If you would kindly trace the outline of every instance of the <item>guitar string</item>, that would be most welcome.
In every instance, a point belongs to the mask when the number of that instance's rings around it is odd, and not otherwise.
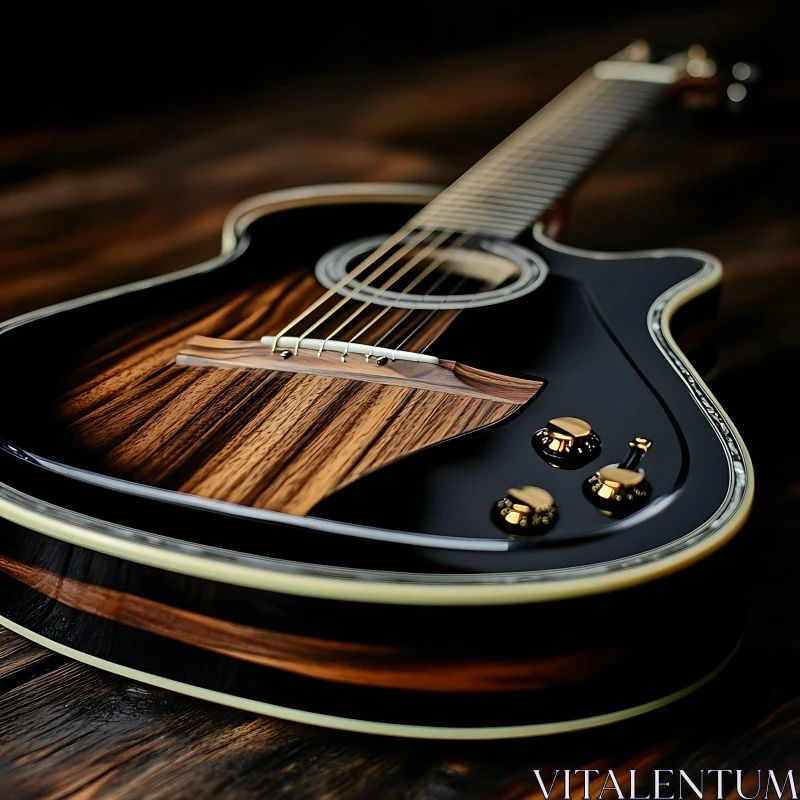
[[[415,238],[412,242],[402,248],[391,258],[375,271],[364,281],[341,300],[313,324],[299,335],[295,347],[295,353],[297,353],[301,341],[327,319],[335,313],[363,287],[367,286],[401,258],[417,244],[425,238],[431,228],[425,227],[426,234]],[[334,293],[338,293],[338,289],[343,288],[342,284],[346,283],[359,275],[365,268],[373,263],[389,249],[384,245],[367,258],[357,269],[344,276],[341,281],[313,304],[303,313],[279,332],[273,344],[273,352],[277,348],[280,337],[289,330],[316,307],[320,306]],[[526,142],[522,141],[516,148],[512,146],[502,155],[507,158]],[[401,231],[406,232],[409,227],[419,229],[420,226],[412,226],[415,218],[411,219]],[[396,233],[389,241],[394,245],[399,237]],[[572,101],[573,106],[583,98],[576,96]]]
[[[410,340],[419,330],[425,324],[441,309],[432,309],[426,316],[422,322],[413,330],[411,335],[406,337],[394,350],[401,349],[406,342]],[[566,122],[572,123],[571,130],[567,129],[571,127],[566,124],[562,125],[558,132],[559,134],[569,136],[579,122],[582,118],[582,114],[573,114]],[[352,338],[348,344],[352,343],[364,333],[371,325],[375,323],[387,313],[391,308],[387,307],[375,317],[373,321],[369,323],[364,327]],[[563,146],[563,140],[559,140],[559,144],[549,147],[543,146],[537,149],[536,156],[532,163],[542,162],[541,156],[544,153],[550,152],[554,148]],[[398,325],[406,318],[416,310],[412,309],[407,312],[393,327],[393,329]],[[626,123],[624,120],[617,120],[616,128],[624,127]],[[438,259],[436,263],[430,266],[438,266],[446,257]],[[601,92],[596,95],[598,99],[604,95],[611,92],[606,92]],[[479,202],[473,198],[468,201],[477,206]],[[517,159],[517,162],[524,160],[527,154],[523,154],[521,158]],[[411,286],[405,288],[404,294],[409,293]],[[426,349],[432,344],[436,337],[432,341],[428,343],[424,349]],[[618,91],[610,94],[619,94],[619,87],[613,87]],[[374,345],[376,348],[385,336]],[[462,237],[462,241],[470,237],[466,235]],[[589,151],[587,147],[587,152],[593,152],[597,153],[602,151]],[[452,315],[455,317],[461,310],[457,310],[456,314]],[[496,185],[493,180],[490,185],[494,186]],[[448,192],[456,185],[454,184],[448,190]],[[427,274],[432,271],[429,267]],[[553,125],[548,125],[544,128],[551,127]],[[508,165],[506,165],[506,171],[508,171]],[[541,133],[540,129],[537,133]],[[620,127],[620,121],[622,124]],[[335,333],[330,335],[335,335]]]
[[[358,308],[323,339],[319,349],[318,356],[322,353],[326,343],[344,329],[366,308],[371,306],[377,298],[384,294],[386,290],[423,260],[441,244],[455,234],[455,231],[446,230],[435,236],[433,241],[427,244],[413,255],[399,270],[380,286],[378,292],[369,300],[364,302]],[[333,313],[354,297],[357,292],[370,284],[361,283],[352,293],[337,304],[328,314]],[[309,329],[304,336],[324,321],[324,317],[315,326]],[[342,355],[342,361],[347,354],[351,340]]]
[[[400,349],[418,333],[441,309],[432,309],[404,340],[397,345],[397,349]],[[614,133],[626,126],[628,120],[618,114],[614,127]],[[421,352],[425,352],[438,337],[442,331],[437,331],[431,340],[425,346]],[[552,148],[541,148],[537,153],[543,150],[550,150],[556,147],[564,149],[563,139],[557,145]],[[392,330],[404,320],[409,314],[414,312],[410,311],[393,326]],[[635,114],[641,110],[642,103],[637,102],[635,108]],[[593,151],[589,148],[583,148],[583,152],[591,152],[596,155],[598,151]],[[385,309],[377,316],[382,317],[388,309]],[[461,312],[458,309],[453,315],[453,319]],[[613,94],[616,96],[620,95],[619,89]],[[363,329],[359,332],[359,336],[363,333]],[[375,346],[380,343],[381,339]],[[596,127],[592,126],[593,130]],[[445,304],[443,299],[442,304]]]
[[[390,258],[363,281],[353,289],[342,299],[299,335],[295,349],[295,354],[299,347],[300,342],[353,298],[364,288],[370,285],[373,281],[401,259],[411,248],[406,247],[401,249]],[[512,146],[509,153],[504,153],[505,160],[526,142],[521,142],[516,147]],[[431,231],[431,226],[424,226],[423,230]],[[433,226],[433,231],[445,226]],[[575,98],[572,104],[576,104],[579,98]],[[356,273],[352,272],[350,277],[355,277]],[[335,334],[331,333],[328,337],[328,340]],[[447,196],[448,192],[446,190],[442,195]],[[449,202],[446,197],[445,206]],[[414,222],[415,216],[409,224]],[[417,225],[416,229],[422,227]]]
[[[413,340],[414,338],[441,309],[434,308],[430,310],[422,320],[411,331],[402,341],[397,344],[395,349],[401,349],[408,342]],[[612,133],[616,133],[627,125],[631,119],[626,119],[624,115],[618,114],[613,118],[614,122],[612,126],[604,126],[612,128]],[[562,139],[558,144],[548,149],[579,149],[594,155],[602,151],[602,147],[599,151],[588,147],[572,147],[572,145],[565,145]],[[436,331],[433,337],[419,352],[424,353],[438,338],[443,331]],[[463,276],[459,283],[443,296],[451,296],[466,282],[467,278]],[[407,318],[409,314],[414,313],[414,311],[409,311],[402,317],[395,324],[387,333],[390,333]],[[628,115],[631,118],[640,112],[643,104],[636,102],[633,113]],[[592,125],[591,132],[596,132],[602,126]],[[612,94],[614,98],[618,96],[622,93],[618,86],[618,91]],[[457,309],[453,315],[453,319],[460,313],[462,309]],[[386,335],[377,341],[375,347],[381,344]],[[560,190],[564,184],[556,184]],[[617,104],[617,111],[621,105]],[[390,309],[386,308],[382,314]],[[485,281],[480,288],[486,285]],[[432,293],[430,290],[426,295]],[[645,96],[645,100],[650,99]],[[586,115],[581,115],[583,119]],[[491,185],[495,185],[494,180]],[[600,93],[598,97],[603,96]]]
[[[532,136],[539,135],[561,123],[557,133],[560,137],[558,143],[548,144],[547,139],[538,147],[532,159],[522,173],[530,171],[531,167],[543,163],[550,163],[550,171],[559,171],[551,167],[553,163],[563,163],[567,166],[580,168],[593,159],[569,157],[559,160],[551,156],[547,159],[542,157],[558,149],[563,150],[569,147],[563,144],[563,137],[574,129],[582,117],[582,113],[573,113],[565,120],[563,116],[543,120],[538,114],[518,129],[519,139],[509,144],[508,139],[514,137],[513,133],[487,156],[475,165],[421,212],[439,211],[455,204],[457,214],[469,213],[470,206],[478,206],[479,200],[474,196],[462,197],[451,191],[462,181],[469,176],[478,166],[483,166],[481,178],[487,166],[495,168],[496,172],[489,187],[496,191],[496,186],[504,184],[498,182],[499,177],[505,173],[497,167],[502,165],[507,175],[510,166],[523,160],[531,154],[527,152],[519,152],[525,145],[529,145]],[[295,347],[295,354],[299,350],[300,342],[321,324],[349,301],[363,288],[370,285],[374,280],[395,264],[431,233],[430,225],[427,230],[423,230],[422,235],[414,238],[412,242],[403,247],[370,275],[367,279],[354,289],[298,337]],[[600,82],[596,79],[586,82],[585,86],[578,86],[578,80],[543,108],[551,110],[556,101],[565,106],[562,110],[571,110],[585,99],[585,95],[591,90],[597,88],[597,84],[601,83],[602,89],[591,99],[595,102],[610,93],[615,101],[625,88],[606,81]],[[273,345],[273,353],[278,345],[280,337],[315,308],[319,306],[341,286],[354,278],[368,266],[393,247],[402,234],[408,235],[407,231],[413,222],[421,217],[417,215],[398,232],[379,248],[355,270],[349,273],[334,287],[328,293],[328,297],[324,296],[288,325],[278,334]],[[624,104],[616,103],[617,117],[612,127],[612,133],[616,133],[627,124],[628,113],[620,115],[619,112],[624,108],[632,116],[640,111],[639,97],[634,97]],[[340,325],[325,338],[320,349],[320,355],[324,348],[324,344],[343,329],[363,311],[374,303],[370,300],[364,303]],[[397,280],[405,274],[425,257],[419,255],[408,263],[392,278],[385,282],[377,296],[381,294]],[[426,246],[424,253],[428,253],[456,231],[445,231],[437,237],[434,244]],[[353,342],[388,312],[384,308],[366,327],[362,328],[348,344]],[[581,148],[595,157],[601,150],[589,148]],[[514,206],[515,195],[510,194],[508,205]],[[495,152],[494,163],[484,163]],[[408,286],[401,294],[407,294],[413,286]],[[591,104],[585,104],[581,110],[592,108]],[[434,262],[437,266],[445,259],[441,258]],[[592,125],[591,130],[597,131],[600,126]],[[429,265],[428,274],[435,268]],[[555,137],[551,135],[547,138],[552,141]],[[510,215],[506,215],[509,220],[515,219]],[[386,246],[388,242],[393,242],[390,246]],[[499,151],[498,159],[498,148],[504,148]],[[573,171],[576,177],[578,173]],[[469,187],[469,181],[465,182]]]
[[[382,342],[388,339],[391,335],[415,310],[409,310],[400,317],[373,345],[373,349],[380,346]],[[432,284],[425,292],[423,296],[431,296],[453,273],[442,271]],[[467,278],[463,276],[447,294],[447,296],[452,296],[463,284]],[[393,309],[390,307],[385,307],[382,313],[385,313]],[[400,343],[393,350],[400,349]],[[356,335],[353,341],[359,337]]]
[[[295,349],[296,354],[302,340],[338,311],[355,298],[359,291],[366,287],[415,249],[418,244],[428,238],[432,233],[436,235],[438,231],[429,229],[424,231],[422,236],[416,238],[402,247],[385,262],[376,268],[366,280],[357,285],[349,293],[345,295],[333,306],[299,335]],[[442,241],[455,233],[454,231],[444,231],[435,236],[436,242]],[[428,252],[435,249],[435,245],[425,244],[424,249]],[[351,279],[356,273],[350,273]]]
[[[438,268],[447,259],[447,250],[431,260],[427,267],[420,271],[404,289],[401,293],[407,295]],[[396,305],[392,304],[385,307],[349,340],[348,345],[355,343],[357,339],[374,325],[390,311],[396,309]],[[379,346],[388,333],[392,331],[408,317],[407,312],[376,342],[372,345],[373,349]],[[466,234],[461,234],[457,240],[450,245],[448,249],[459,249],[464,242],[470,237]],[[442,272],[440,278],[427,290],[423,296],[428,296],[432,293],[432,289],[440,285],[450,273]],[[359,311],[363,310],[370,303],[363,303]],[[371,354],[367,354],[364,359],[368,361]],[[328,338],[336,334],[335,330]]]
[[[655,94],[649,86],[650,91],[637,92],[634,111],[625,117],[617,114],[613,128],[614,133],[618,132],[625,128],[647,105],[654,95],[661,91],[661,86]],[[402,347],[416,335],[440,309],[432,309],[419,325],[413,330],[411,334],[398,345],[398,349]],[[418,352],[425,353],[441,334],[443,330],[437,330],[429,341]],[[462,309],[457,309],[446,327],[460,314]],[[619,90],[614,97],[619,96]],[[563,141],[558,145],[563,146]],[[619,109],[619,103],[615,108]],[[589,152],[588,148],[584,148]]]
[[[509,147],[506,151],[502,151],[502,156],[500,162],[509,160],[512,155],[516,155],[510,165],[505,165],[506,171],[508,171],[508,167],[518,163],[530,155],[528,152],[519,153],[522,146],[529,143],[526,141],[521,141],[514,147]],[[358,332],[347,344],[351,344],[367,330],[387,313],[392,307],[396,307],[395,303],[391,307],[387,307],[376,315],[374,319]],[[560,132],[569,127],[568,123],[576,124],[581,114],[573,114],[565,120],[562,117],[558,122],[562,122]],[[448,254],[443,254],[445,255],[432,262],[421,277],[422,278],[426,277],[433,269],[437,267],[446,259]],[[470,234],[464,234],[459,238],[458,242],[451,245],[450,250],[457,249],[470,237]],[[454,183],[441,195],[425,208],[429,208],[435,203],[443,197],[447,200],[447,197],[455,185]],[[546,130],[553,127],[557,121],[553,121],[547,123],[535,133],[541,134],[542,130]],[[570,98],[570,102],[567,107],[573,107],[579,103],[583,98],[579,97]],[[361,286],[356,288],[350,295],[351,297],[367,284],[362,282]],[[370,305],[371,301],[368,301],[361,306],[357,314]],[[341,325],[338,329],[327,336],[331,338],[342,329]],[[416,310],[412,309],[407,312],[399,322]],[[401,294],[408,294],[412,286],[408,286]],[[515,135],[511,133],[511,137],[507,137],[502,144],[508,145],[508,139]],[[530,119],[521,127],[524,127],[531,123]],[[473,198],[472,202],[477,205],[478,201]],[[445,202],[445,207],[454,201]],[[484,192],[484,197],[488,197],[489,193]],[[603,92],[599,92],[597,97],[602,96]],[[546,152],[550,149],[547,148],[541,148]],[[595,88],[588,84],[586,88]],[[401,270],[401,274],[405,274],[406,270]],[[568,88],[575,87],[574,83]],[[378,344],[373,345],[377,348]],[[535,160],[542,160],[538,158]]]
[[[383,269],[378,270],[369,277],[366,282],[362,282],[362,285],[368,285],[376,277],[383,272],[400,258],[404,255],[403,251],[395,254],[395,258],[389,261],[389,263],[385,264]],[[552,106],[555,100],[563,100],[565,99],[572,102],[566,102],[566,108],[568,108],[575,105],[583,99],[580,95],[576,95],[575,97],[571,98],[564,98],[564,91],[560,96],[551,101],[546,108]],[[508,159],[513,153],[513,151],[517,148],[513,147],[511,148],[507,148],[503,154],[503,158],[500,159],[501,162]],[[329,314],[323,316],[318,322],[319,323],[323,322],[327,318],[334,313],[340,307],[345,304],[341,301]],[[446,192],[444,196],[447,202],[443,204],[441,203],[442,196],[440,196],[438,206],[440,209],[442,205],[445,207],[450,204],[451,198],[447,196],[450,192]],[[298,340],[298,344],[295,349],[299,346],[299,341],[310,332],[314,330],[315,326],[305,331],[301,335]],[[598,81],[596,79],[590,83],[587,83],[587,88],[593,88],[597,86]],[[351,299],[351,296],[358,292],[359,288],[360,287],[356,287],[345,299],[347,300]],[[548,152],[554,149],[559,145],[551,145],[551,147],[545,148]],[[576,80],[565,92],[576,87],[577,82]],[[358,273],[355,271],[348,274],[351,279]],[[547,124],[543,127],[546,129],[556,123],[555,122]],[[619,128],[621,126],[619,124],[620,120],[618,119],[615,127]],[[524,140],[519,143],[520,146],[528,143]],[[602,82],[605,89],[609,82]],[[373,253],[372,259],[368,259],[374,261],[376,253]],[[598,93],[598,97],[601,97],[605,92]],[[529,120],[523,127],[528,125],[532,122]],[[277,347],[277,337],[273,347]],[[531,132],[539,133],[542,131],[536,130]],[[541,161],[541,159],[537,159],[533,162]],[[290,328],[294,325],[290,324],[287,328]],[[501,145],[505,144],[507,141],[506,139]],[[414,241],[419,242],[419,237]],[[367,266],[366,262],[361,266]],[[342,280],[347,280],[347,275],[346,277]],[[307,312],[311,310],[313,309],[307,309]],[[577,116],[578,115],[573,115],[573,118]],[[283,335],[282,331],[279,335]],[[566,125],[561,126],[566,128]],[[466,177],[466,174],[461,178]],[[299,321],[299,316],[296,321]],[[618,92],[615,94],[619,94],[619,90]],[[324,298],[320,298],[321,301]],[[474,199],[472,202],[475,203]],[[563,120],[563,116],[561,119]]]
[[[602,152],[609,138],[623,129],[646,105],[650,92],[638,97],[639,87],[615,86],[614,91],[596,92],[593,102],[603,99],[611,102],[616,113],[614,125],[602,127],[592,124],[586,126],[588,132],[594,133],[594,148],[584,148],[594,156]],[[576,131],[575,125],[569,126],[568,122],[584,121],[584,113],[570,116],[566,123],[536,149],[535,158],[522,170],[524,178],[526,172],[534,174],[544,172],[563,173],[570,177],[577,176],[582,168],[592,158],[553,157],[552,152],[564,146],[564,134],[573,135]],[[481,185],[486,179],[485,170],[478,170],[491,155],[491,153],[454,183],[445,194],[457,189],[468,195],[459,199],[465,208],[476,205],[475,197],[467,194],[473,187]],[[508,169],[502,169],[489,176],[492,188],[508,188],[503,199],[513,203],[525,199],[525,194],[519,195],[519,189],[525,191],[528,187],[520,187],[518,178],[509,182],[502,180],[510,174]],[[439,209],[437,198],[417,215],[417,219]],[[632,103],[620,103],[620,97],[633,90],[638,92]],[[557,190],[563,190],[567,181],[561,176],[553,187]],[[540,135],[542,130],[532,128],[529,134]],[[578,173],[573,169],[561,169],[562,164],[566,167],[578,167]],[[550,202],[558,195],[551,192]],[[617,83],[634,83],[621,81]],[[603,138],[597,136],[598,131]]]
[[[414,231],[410,221],[386,240],[362,262],[358,266],[353,272],[347,274],[338,282],[294,319],[279,331],[272,346],[272,353],[277,348],[280,338],[286,334],[289,330],[332,297],[351,280],[355,278],[391,249]],[[407,245],[412,247],[417,242],[427,237],[431,231],[425,231],[423,236],[419,237]]]
[[[400,242],[416,230],[420,231],[420,225],[414,225],[416,215],[396,232],[386,240],[351,272],[347,274],[338,282],[300,314],[279,331],[272,346],[273,353],[278,346],[280,338],[288,332],[293,327],[346,286],[348,282],[354,279]],[[382,266],[387,268],[414,246],[426,238],[432,231],[423,227],[421,236],[417,236],[400,250],[388,264]],[[577,84],[577,80],[543,108],[549,107]],[[316,328],[316,324],[299,336],[295,350],[296,354],[301,340]],[[384,272],[380,268],[368,278],[369,282]],[[568,106],[575,105],[581,98],[576,96]],[[507,140],[503,140],[489,155],[499,149]],[[330,312],[321,318],[318,323],[322,322],[330,316]],[[516,148],[512,146],[511,151],[515,151],[522,143]],[[465,177],[466,173],[454,183]],[[446,190],[443,194],[448,195]]]
[[[437,210],[452,204],[458,192],[470,188],[475,181],[483,176],[487,168],[495,169],[494,179],[508,171],[508,160],[514,156],[514,165],[520,160],[520,149],[529,145],[532,139],[560,124],[557,130],[541,143],[534,154],[533,164],[541,162],[540,154],[550,152],[558,146],[556,138],[560,144],[563,132],[582,115],[585,110],[617,88],[611,82],[598,80],[589,73],[585,73],[522,125],[508,137],[458,178],[446,191],[418,213],[415,220],[424,215],[428,209]],[[561,112],[568,111],[567,116],[556,116],[551,112],[562,105]],[[578,113],[574,113],[573,109],[587,99],[591,101],[577,108]],[[599,87],[602,91],[594,92],[593,98],[585,96]],[[548,140],[554,142],[547,147]]]
[[[635,110],[628,118],[616,119],[613,128],[613,133],[617,133],[625,128],[647,106],[651,99],[650,93],[645,93],[644,97],[645,103],[637,103]],[[438,339],[443,331],[440,330],[435,332],[433,336],[419,351],[423,355],[433,343]],[[433,309],[417,328],[411,333],[414,335],[426,324],[431,317],[438,313],[439,309]],[[446,327],[450,325],[463,309],[457,309],[448,323]],[[407,337],[398,347],[402,347],[408,339]],[[598,152],[603,152],[604,147]],[[615,94],[619,95],[620,91]]]
[[[440,313],[441,309],[433,308],[426,315],[396,347],[395,352],[402,349],[407,342],[413,341],[413,339],[428,323],[436,314]],[[443,297],[450,297],[464,285],[469,278],[463,275],[459,282]],[[432,340],[427,346],[418,352],[424,353],[428,346],[438,339],[443,331],[437,331]],[[454,318],[461,312],[457,309],[452,318]],[[480,289],[487,283],[485,281],[477,288]]]

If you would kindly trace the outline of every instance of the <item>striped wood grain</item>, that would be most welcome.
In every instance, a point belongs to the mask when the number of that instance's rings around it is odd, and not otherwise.
[[[331,492],[388,463],[420,449],[508,418],[542,386],[530,380],[520,394],[518,378],[506,380],[513,391],[504,398],[450,394],[417,387],[369,383],[349,378],[177,365],[174,360],[192,336],[257,340],[290,320],[323,291],[306,267],[244,290],[203,301],[178,313],[146,318],[106,335],[81,354],[67,376],[67,388],[56,409],[71,441],[90,467],[129,480],[233,503],[303,515]],[[498,376],[462,368],[482,388],[499,385]],[[394,324],[390,314],[384,324]]]

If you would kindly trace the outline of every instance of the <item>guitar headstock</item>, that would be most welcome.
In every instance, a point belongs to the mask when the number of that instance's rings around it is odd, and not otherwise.
[[[702,45],[695,44],[683,49],[651,43],[644,40],[635,40],[615,56],[613,60],[647,64],[660,64],[668,67],[672,67],[675,71],[675,82],[689,81],[713,78],[717,73],[717,65]]]
[[[731,67],[720,70],[715,60],[708,55],[706,48],[699,44],[694,44],[684,49],[655,44],[642,40],[635,40],[611,59],[611,61],[648,65],[657,65],[666,70],[673,69],[672,73],[664,78],[663,83],[671,83],[681,90],[682,103],[688,107],[715,107],[726,105],[730,111],[740,113],[745,97],[749,100],[751,87],[759,82],[760,69],[754,64],[737,60]]]

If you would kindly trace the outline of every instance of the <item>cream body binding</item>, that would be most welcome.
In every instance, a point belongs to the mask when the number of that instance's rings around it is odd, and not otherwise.
[[[224,549],[198,555],[169,549],[169,540],[143,533],[136,538],[113,535],[114,526],[34,499],[0,483],[0,516],[37,532],[99,552],[173,571],[233,584],[305,596],[365,602],[419,605],[498,605],[549,601],[607,592],[634,586],[680,570],[702,559],[727,543],[743,525],[752,503],[753,477],[751,460],[734,426],[677,346],[669,330],[669,320],[679,307],[718,284],[721,277],[721,264],[715,257],[697,250],[661,249],[623,253],[603,253],[564,246],[548,238],[541,222],[534,227],[534,238],[549,247],[593,259],[612,259],[677,256],[691,257],[705,263],[701,272],[659,297],[649,313],[650,332],[664,355],[689,388],[690,381],[696,402],[704,407],[720,438],[727,437],[727,445],[741,452],[741,463],[731,462],[729,499],[706,524],[713,531],[679,552],[646,560],[612,571],[577,568],[553,580],[537,580],[535,573],[525,573],[525,580],[489,584],[471,581],[469,576],[427,576],[427,583],[416,584],[400,580],[348,580],[346,570],[325,569],[299,574],[229,560]],[[7,321],[0,330],[46,315],[216,268],[236,249],[248,224],[262,216],[289,208],[363,201],[426,204],[440,191],[436,187],[395,184],[335,184],[278,191],[254,197],[233,208],[223,227],[221,257],[190,268],[53,306]],[[337,530],[341,524],[293,518],[293,522]],[[212,509],[229,504],[197,498],[197,506]],[[258,511],[264,519],[286,517],[281,512]],[[97,476],[97,482],[112,486],[115,480]]]

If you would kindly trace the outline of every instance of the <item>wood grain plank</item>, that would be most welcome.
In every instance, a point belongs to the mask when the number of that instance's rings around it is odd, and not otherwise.
[[[53,655],[49,651],[21,638],[12,636],[0,627],[0,694],[2,690],[3,680],[45,660]]]

